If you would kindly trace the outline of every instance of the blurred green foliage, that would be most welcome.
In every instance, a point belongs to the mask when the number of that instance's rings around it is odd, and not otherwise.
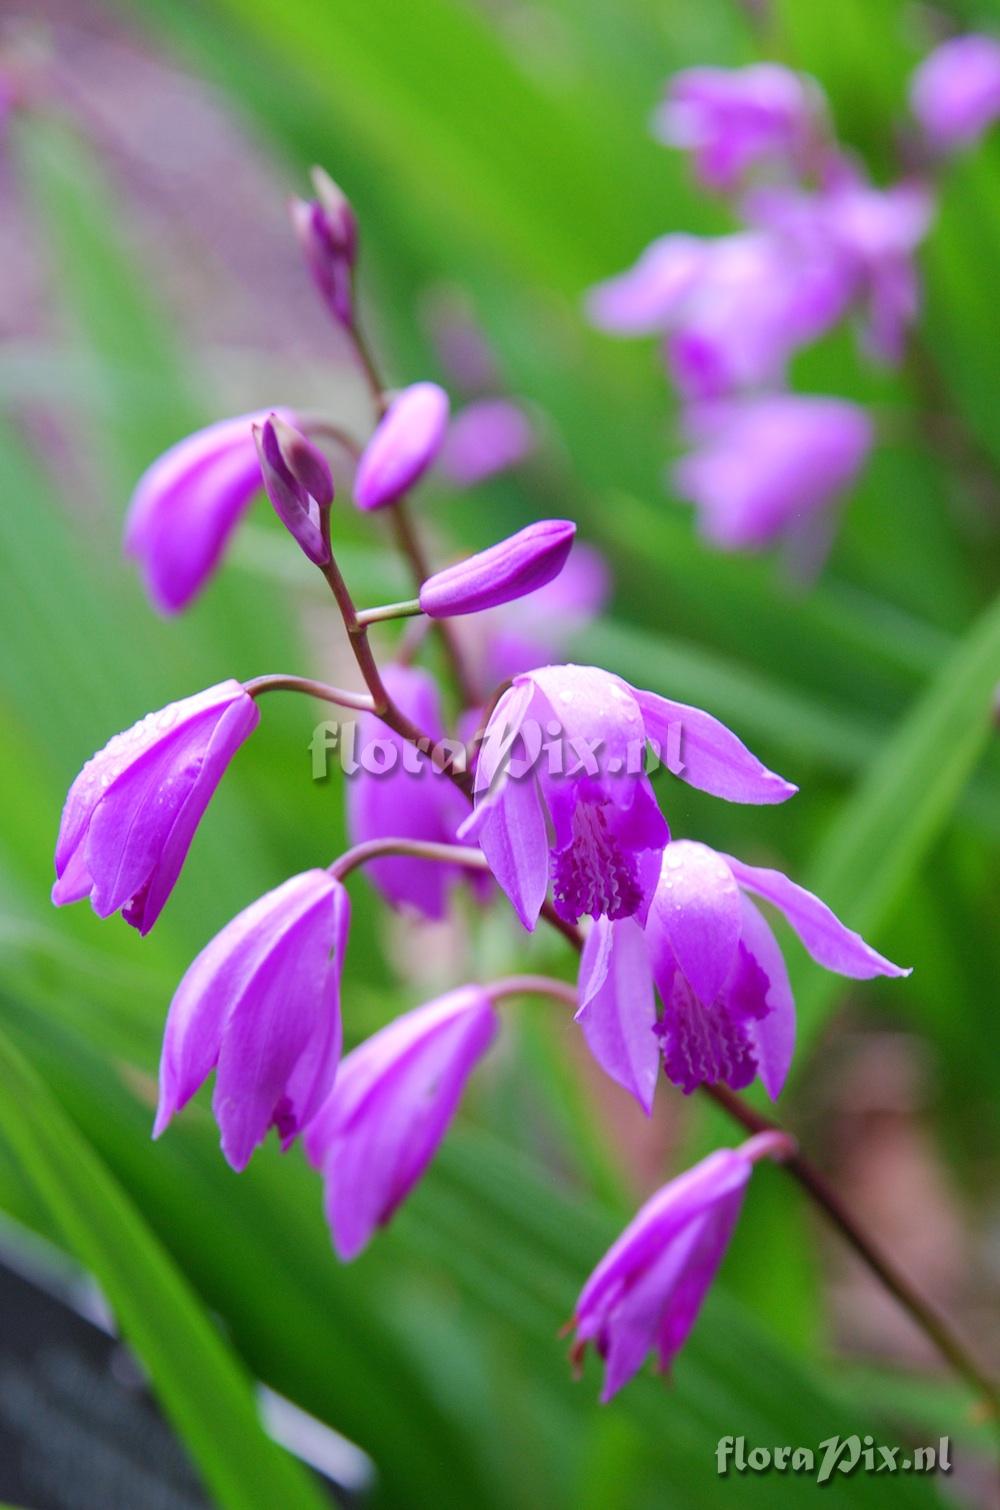
[[[668,1388],[645,1377],[602,1411],[594,1364],[574,1386],[556,1336],[582,1280],[633,1204],[557,1036],[525,1022],[405,1211],[356,1266],[337,1266],[322,1223],[317,1182],[298,1156],[265,1151],[239,1180],[222,1163],[208,1114],[194,1108],[155,1150],[147,1140],[159,1034],[171,989],[191,956],[230,915],[290,872],[332,857],[343,837],[339,788],[306,780],[311,709],[276,700],[211,806],[177,893],[149,940],[77,908],[54,916],[46,899],[62,792],[85,757],[149,708],[228,675],[308,668],[286,540],[258,514],[228,569],[182,623],[156,621],[119,557],[120,518],[132,481],[166,444],[219,412],[198,353],[184,353],[133,255],[128,205],[72,132],[34,117],[18,122],[11,148],[65,333],[58,360],[79,377],[53,398],[104,483],[105,507],[80,510],[20,430],[15,384],[0,355],[3,591],[0,766],[9,803],[1,844],[0,1205],[72,1248],[98,1275],[220,1503],[309,1504],[286,1465],[249,1426],[242,1377],[247,1369],[359,1442],[377,1462],[380,1505],[526,1507],[716,1506],[715,1442],[733,1431],[761,1443],[814,1444],[838,1431],[944,1431],[965,1414],[962,1392],[903,1395],[890,1375],[845,1380],[827,1357],[820,1293],[799,1206],[770,1169],[760,1173],[759,1204]],[[939,1067],[936,1117],[971,1201],[988,1188],[1000,1154],[995,1106],[996,851],[1000,828],[1000,764],[991,743],[993,690],[1000,678],[996,517],[984,517],[966,462],[928,449],[923,407],[941,403],[973,437],[980,468],[1000,461],[993,421],[1000,395],[989,264],[1000,251],[1000,140],[953,169],[926,256],[927,312],[919,340],[935,364],[933,398],[918,366],[875,377],[840,338],[802,358],[802,384],[871,401],[899,422],[851,504],[830,569],[811,593],[787,585],[772,561],[722,558],[696,541],[689,516],[663,494],[666,394],[647,346],[613,344],[585,329],[579,296],[666,228],[724,229],[723,213],[693,191],[683,163],[650,143],[645,124],[663,76],[679,65],[779,56],[813,71],[829,89],[839,129],[880,174],[889,170],[889,128],[919,49],[908,7],[894,0],[781,0],[762,39],[739,5],[549,0],[487,16],[459,0],[143,0],[122,12],[195,71],[219,83],[300,191],[309,162],[321,161],[348,190],[362,221],[365,291],[393,380],[437,375],[415,311],[423,289],[443,279],[468,289],[512,386],[550,414],[564,451],[549,486],[612,560],[619,586],[613,614],[583,635],[575,653],[726,718],[803,791],[785,809],[739,810],[671,788],[670,823],[753,860],[773,857],[822,893],[886,952],[916,967],[911,983],[847,988],[788,947],[803,1020],[800,1075],[821,1032],[845,1002],[923,1033]],[[418,999],[384,959],[381,906],[360,881],[344,996],[351,1038]],[[437,527],[474,546],[541,511],[530,482],[501,482],[456,505],[426,497]],[[934,1504],[931,1481],[856,1477],[823,1491],[831,1506]],[[493,957],[571,970],[558,944],[492,920],[477,927]],[[810,1482],[747,1477],[737,1491],[747,1505],[810,1501]],[[346,553],[376,586],[393,573],[355,520],[342,519]],[[166,1337],[139,1322],[155,1291]],[[224,1321],[225,1341],[211,1333],[194,1297]],[[693,1141],[731,1135],[708,1117]]]

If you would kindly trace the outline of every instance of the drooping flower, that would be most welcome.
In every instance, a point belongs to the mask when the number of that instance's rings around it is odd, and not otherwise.
[[[822,901],[777,871],[752,867],[694,841],[672,841],[664,851],[657,885],[643,926],[635,919],[599,919],[585,943],[580,970],[580,1008],[577,1015],[592,1053],[602,1067],[650,1113],[661,1059],[668,1077],[687,1094],[701,1084],[723,1083],[740,1090],[758,1074],[772,1100],[780,1094],[791,1062],[795,1031],[794,1003],[781,951],[768,924],[746,893],[751,893],[778,907],[815,961],[832,971],[856,979],[909,974],[876,952],[838,919]],[[663,1006],[658,1020],[653,984]]]
[[[457,842],[457,831],[468,813],[468,804],[451,780],[436,771],[428,754],[417,750],[371,713],[364,713],[357,722],[357,740],[362,762],[347,783],[347,822],[353,844],[392,836],[447,844]],[[438,921],[446,915],[448,891],[466,873],[458,867],[413,857],[395,856],[373,860],[365,870],[389,903]],[[439,691],[431,675],[421,668],[387,665],[381,672],[389,696],[408,718],[436,742],[444,737]]]
[[[160,1100],[153,1135],[158,1138],[215,1069],[213,1107],[225,1156],[234,1169],[241,1171],[273,1125],[285,1149],[317,1114],[333,1085],[341,1046],[340,982],[350,911],[346,890],[324,870],[315,869],[293,877],[246,908],[215,937],[189,967],[172,1001],[166,1024],[160,1070]]]
[[[313,168],[312,175],[316,198],[310,201],[294,199],[291,204],[292,222],[314,283],[335,320],[348,328],[353,322],[353,271],[357,257],[358,243],[357,221],[348,199],[328,175],[321,168]]]
[[[297,422],[288,411],[280,409],[249,414],[218,422],[180,441],[155,461],[138,482],[126,517],[124,541],[125,553],[139,562],[149,598],[163,614],[175,614],[188,605],[214,573],[231,536],[263,480],[252,428],[265,422],[271,412],[290,425]]]
[[[551,878],[556,911],[571,922],[585,914],[621,919],[644,911],[653,892],[668,831],[644,767],[647,741],[655,741],[666,753],[666,763],[690,785],[737,802],[770,803],[786,800],[797,789],[763,766],[731,731],[705,712],[634,688],[618,677],[592,666],[549,666],[517,676],[489,719],[475,774],[475,810],[459,834],[478,840],[493,872],[526,929],[534,927]]]
[[[654,133],[663,143],[692,152],[699,180],[712,191],[731,192],[740,186],[751,167],[776,166],[796,175],[810,169],[822,140],[826,107],[817,81],[775,63],[763,62],[736,70],[701,66],[680,72],[669,80],[664,101],[654,117]]]
[[[759,190],[747,198],[743,209],[753,224],[778,237],[788,249],[788,256],[825,256],[838,271],[845,297],[844,308],[854,305],[862,313],[861,333],[865,349],[876,359],[893,366],[902,358],[906,333],[919,313],[920,285],[914,254],[927,233],[933,213],[933,197],[925,184],[906,180],[882,190],[871,185],[852,163],[843,158],[830,167],[829,180],[820,194],[809,195],[778,189]]]
[[[355,477],[354,496],[357,507],[367,511],[376,510],[393,503],[413,486],[434,462],[444,441],[449,417],[449,400],[444,390],[434,383],[422,382],[406,388],[394,398],[362,453]]]
[[[601,1401],[606,1403],[635,1375],[649,1351],[656,1354],[659,1371],[666,1372],[690,1333],[730,1241],[753,1167],[751,1159],[741,1149],[717,1151],[660,1189],[644,1205],[592,1273],[578,1299],[571,1324],[577,1334],[571,1354],[578,1365],[589,1343],[604,1360],[605,1370]]]
[[[70,789],[64,806],[55,854],[56,881],[51,896],[57,906],[88,898],[100,918],[120,910],[125,920],[144,935],[153,926],[177,880],[199,822],[232,757],[259,722],[259,709],[240,683],[232,679],[152,713],[130,729],[113,737],[83,768]]]
[[[536,447],[534,431],[524,407],[508,397],[488,397],[469,403],[455,415],[449,426],[439,460],[440,471],[458,487],[472,487],[523,463]]]
[[[792,354],[827,331],[845,312],[853,286],[842,263],[819,238],[790,238],[767,229],[705,239],[682,235],[667,236],[650,246],[632,269],[596,287],[589,296],[590,317],[602,328],[624,334],[665,333],[669,371],[683,398],[693,400],[716,398],[733,390],[781,383]]]
[[[911,108],[928,141],[935,150],[946,153],[972,145],[1000,116],[1000,41],[988,35],[970,34],[947,40],[932,52],[913,73],[910,89]]]
[[[507,539],[437,573],[424,582],[419,593],[420,608],[430,617],[439,618],[477,613],[515,601],[545,586],[558,576],[567,561],[576,531],[575,523],[567,520],[542,520],[531,524]]]
[[[730,550],[759,549],[829,504],[852,485],[867,459],[873,440],[873,424],[861,406],[842,399],[782,394],[774,396],[757,396],[696,407],[687,413],[687,425],[696,448],[674,465],[673,482],[680,496],[698,505],[700,532],[715,544]]]
[[[322,526],[322,515],[332,502],[334,495],[333,477],[325,457],[301,432],[271,413],[261,426],[254,425],[253,430],[265,490],[278,516],[312,562],[322,566],[330,560],[329,540]]]
[[[304,1135],[309,1160],[324,1174],[326,1212],[336,1252],[344,1262],[353,1259],[365,1247],[377,1226],[386,1224],[425,1171],[446,1132],[470,1074],[490,1046],[499,1027],[496,1009],[484,989],[470,984],[397,1018],[344,1058],[330,1096]]]

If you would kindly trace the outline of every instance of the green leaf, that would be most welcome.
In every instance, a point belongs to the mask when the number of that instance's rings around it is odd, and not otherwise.
[[[146,1366],[158,1395],[220,1504],[242,1510],[251,1507],[269,1510],[278,1505],[317,1510],[327,1502],[300,1467],[265,1436],[258,1419],[251,1383],[126,1195],[5,1036],[0,1036],[0,1129],[64,1233],[71,1250],[99,1282],[126,1336]]]

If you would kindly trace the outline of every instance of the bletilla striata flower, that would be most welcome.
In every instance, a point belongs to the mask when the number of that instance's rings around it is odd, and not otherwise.
[[[714,398],[734,390],[782,382],[791,355],[829,329],[845,313],[853,286],[842,262],[819,237],[790,237],[767,229],[713,238],[698,238],[682,234],[665,236],[647,248],[634,267],[592,289],[587,303],[591,320],[600,328],[625,335],[664,332],[669,371],[683,398],[690,400]]]
[[[215,937],[189,967],[172,1001],[166,1024],[160,1070],[160,1097],[153,1137],[159,1136],[215,1069],[213,1107],[225,1156],[234,1169],[241,1171],[273,1125],[285,1149],[319,1111],[334,1082],[341,1045],[340,983],[350,911],[346,890],[324,870],[315,869],[293,877],[246,908]]]
[[[765,768],[729,729],[703,711],[634,688],[620,678],[592,666],[550,666],[520,675],[498,702],[488,724],[475,773],[475,811],[459,833],[478,840],[492,870],[525,927],[533,930],[551,878],[556,911],[571,922],[584,915],[624,918],[644,911],[652,895],[669,832],[644,769],[647,740],[665,750],[669,767],[691,785],[736,802],[771,803],[783,801],[797,789]]]
[[[658,1370],[666,1372],[690,1333],[730,1241],[753,1167],[751,1159],[741,1150],[720,1149],[691,1169],[668,1183],[647,1201],[592,1273],[578,1299],[571,1324],[576,1334],[571,1356],[579,1366],[587,1345],[592,1344],[605,1363],[601,1401],[606,1403],[633,1377],[650,1351],[656,1354]]]
[[[424,613],[434,618],[474,614],[510,603],[546,586],[558,576],[569,557],[576,531],[576,525],[570,520],[549,519],[537,521],[504,540],[433,575],[424,582],[419,592],[419,604]]]
[[[915,71],[910,86],[911,108],[927,140],[935,150],[945,153],[973,145],[1000,116],[1000,40],[983,34],[969,34],[947,40],[932,52]]]
[[[278,516],[309,559],[322,567],[330,560],[330,544],[323,517],[334,497],[334,484],[329,465],[322,453],[302,433],[272,413],[261,426],[254,425],[253,430],[265,491]]]
[[[440,470],[449,480],[460,487],[474,486],[522,464],[534,451],[536,442],[533,427],[523,407],[509,398],[489,396],[469,403],[455,415],[449,426],[439,459]]]
[[[352,843],[392,837],[453,844],[469,805],[451,781],[435,770],[428,754],[418,751],[370,712],[357,720],[357,743],[363,762],[347,783],[347,820]],[[460,868],[414,857],[394,856],[373,860],[366,868],[371,880],[392,906],[415,911],[436,921],[445,917],[449,890],[465,873]],[[444,738],[439,691],[430,673],[420,668],[389,665],[382,670],[383,683],[397,707],[436,742]]]
[[[436,459],[445,438],[450,407],[447,395],[436,383],[421,382],[404,389],[394,398],[362,453],[355,476],[354,495],[356,505],[367,512],[393,504],[420,479]]]
[[[95,912],[102,918],[120,910],[125,920],[144,935],[152,928],[177,880],[199,822],[232,757],[259,722],[259,708],[240,683],[230,680],[152,713],[130,729],[113,737],[83,768],[70,789],[64,806],[55,854],[56,881],[51,895],[56,906],[90,897]]]
[[[155,461],[138,482],[126,517],[124,541],[125,553],[139,562],[148,595],[162,614],[175,614],[187,606],[214,573],[231,536],[263,480],[252,427],[263,424],[271,413],[293,425],[296,419],[286,410],[264,411],[218,422],[180,441]]]
[[[831,164],[829,181],[821,194],[809,195],[779,189],[759,190],[747,198],[744,208],[752,222],[782,239],[792,255],[825,255],[839,270],[848,306],[852,304],[861,311],[861,336],[865,350],[876,359],[893,366],[902,358],[906,333],[919,313],[920,287],[914,254],[927,233],[933,213],[933,198],[925,185],[912,181],[900,182],[884,190],[873,187],[849,160]]]
[[[782,955],[771,929],[746,893],[761,897],[779,909],[814,959],[829,970],[856,979],[909,974],[873,950],[859,935],[843,925],[822,901],[777,871],[753,867],[685,839],[666,846],[656,889],[645,921],[599,919],[586,940],[581,960],[579,1020],[592,1053],[602,1067],[650,1113],[661,1060],[668,1078],[688,1094],[701,1084],[723,1083],[740,1090],[758,1074],[772,1100],[780,1094],[791,1061],[795,1032],[794,1003]],[[654,985],[663,1006],[658,1019]]]
[[[447,1130],[469,1076],[491,1044],[498,1028],[498,1014],[488,995],[478,986],[465,986],[396,1019],[344,1058],[330,1097],[304,1135],[307,1155],[324,1176],[326,1213],[337,1255],[347,1262],[365,1247],[377,1226],[386,1224],[427,1168]]]
[[[321,168],[313,168],[312,177],[316,198],[310,201],[293,200],[291,206],[292,222],[314,283],[328,309],[338,323],[350,327],[353,322],[353,273],[358,251],[358,231],[356,218],[347,197]]]
[[[825,102],[817,82],[775,63],[764,62],[733,70],[710,67],[691,68],[670,78],[665,97],[654,118],[654,133],[663,143],[692,152],[698,177],[707,188],[726,193],[739,188],[751,167],[775,165],[793,174],[807,171],[820,145],[825,121]]]
[[[677,493],[697,505],[699,530],[712,543],[729,550],[759,549],[830,504],[854,483],[866,460],[873,442],[873,425],[867,413],[855,403],[833,398],[783,394],[751,397],[695,407],[686,415],[686,425],[696,448],[675,465],[672,476]]]

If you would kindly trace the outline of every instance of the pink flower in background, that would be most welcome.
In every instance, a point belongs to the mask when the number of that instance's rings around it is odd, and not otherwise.
[[[434,383],[422,382],[410,386],[396,395],[365,448],[359,462],[354,483],[354,500],[359,509],[369,511],[379,509],[393,503],[413,486],[436,460],[445,438],[449,415],[449,400],[444,390]]]
[[[174,614],[186,607],[212,577],[232,534],[263,481],[252,427],[263,424],[271,412],[290,425],[298,423],[293,415],[281,409],[261,411],[218,422],[180,441],[160,457],[140,478],[130,503],[125,524],[125,553],[139,562],[151,602],[164,614]]]
[[[334,1082],[341,1045],[340,983],[350,911],[346,890],[324,870],[314,869],[292,878],[248,907],[229,923],[195,959],[178,987],[167,1017],[160,1069],[160,1098],[153,1136],[157,1138],[215,1069],[213,1105],[225,1157],[235,1170],[242,1170],[273,1125],[286,1149],[318,1112]]]
[[[842,261],[817,239],[795,239],[765,231],[752,231],[709,239],[670,235],[649,247],[632,269],[592,289],[587,302],[592,320],[603,328],[625,334],[665,333],[669,370],[683,398],[690,400],[717,397],[739,388],[765,386],[783,381],[790,356],[830,328],[845,313],[853,286]]]
[[[130,729],[113,737],[83,768],[70,789],[64,806],[55,854],[56,881],[51,896],[57,906],[89,898],[97,915],[104,918],[120,910],[124,919],[144,935],[152,928],[177,880],[199,822],[232,757],[259,722],[259,709],[240,683],[230,680],[152,713]]]
[[[495,876],[527,929],[534,928],[551,877],[555,910],[571,922],[586,914],[622,918],[644,912],[655,888],[660,854],[670,836],[643,765],[647,740],[668,751],[676,733],[684,762],[677,772],[688,784],[732,801],[769,804],[786,800],[797,789],[763,766],[731,731],[705,712],[634,688],[616,676],[592,666],[549,666],[517,676],[490,717],[475,774],[475,811],[459,833],[478,840]],[[556,760],[545,745],[552,736],[560,741]]]
[[[936,49],[915,69],[910,86],[910,101],[913,112],[931,146],[941,152],[949,152],[972,145],[1000,116],[1000,40],[989,35],[970,34],[947,40]]]
[[[353,322],[353,275],[358,249],[358,234],[356,218],[347,197],[322,169],[314,168],[311,173],[317,197],[309,202],[294,198],[291,204],[291,217],[306,263],[315,285],[330,312],[338,323],[350,327]]]
[[[689,410],[686,424],[696,448],[675,465],[672,480],[680,496],[697,504],[701,534],[718,546],[733,550],[761,548],[810,515],[827,506],[854,483],[869,454],[873,439],[872,421],[861,407],[843,399],[784,394],[730,400]]]
[[[429,756],[416,751],[371,713],[361,714],[356,729],[359,750],[373,749],[380,740],[396,754],[392,768],[377,776],[361,766],[346,784],[348,826],[353,844],[389,836],[454,844],[459,827],[468,814],[468,803],[456,787],[433,770]],[[366,873],[391,905],[412,910],[436,921],[445,917],[449,890],[466,873],[459,868],[414,857],[394,856],[371,861]],[[436,741],[444,737],[438,687],[427,670],[389,664],[382,671],[383,682],[392,699],[409,719]],[[478,871],[472,878],[476,886],[481,885],[483,877]]]
[[[663,143],[692,152],[698,177],[706,187],[728,193],[738,188],[752,167],[776,167],[789,174],[807,171],[825,126],[825,101],[815,80],[774,63],[762,62],[739,69],[696,67],[674,75],[668,82],[665,99],[654,117],[654,133]]]
[[[592,1273],[577,1301],[571,1326],[577,1333],[571,1355],[578,1364],[588,1344],[592,1344],[605,1363],[601,1401],[606,1403],[635,1375],[648,1353],[656,1353],[658,1370],[665,1373],[688,1337],[730,1241],[753,1167],[751,1159],[741,1150],[720,1149],[691,1169],[666,1184],[644,1205]]]
[[[811,196],[782,190],[761,190],[747,197],[745,209],[752,223],[782,237],[792,247],[798,247],[802,255],[817,254],[832,257],[839,268],[845,294],[845,305],[861,309],[863,342],[870,355],[891,365],[901,360],[907,331],[919,314],[920,286],[914,255],[930,226],[934,205],[929,189],[917,182],[902,182],[883,190],[873,187],[848,163],[842,162],[825,192]]]
[[[791,1061],[795,1031],[794,1003],[781,951],[768,924],[746,894],[760,896],[780,910],[813,958],[827,969],[855,979],[909,974],[873,950],[859,935],[843,925],[823,902],[779,872],[750,866],[691,840],[672,841],[664,850],[660,872],[645,921],[599,919],[587,937],[580,965],[580,1007],[576,1016],[597,1062],[650,1113],[662,1058],[667,1077],[688,1094],[701,1084],[723,1083],[740,1090],[759,1075],[772,1100],[780,1094]],[[663,1006],[658,1019],[653,985]]]
[[[377,1226],[386,1224],[425,1171],[446,1132],[469,1077],[493,1041],[499,1024],[496,1008],[484,990],[470,984],[397,1018],[344,1058],[330,1096],[305,1134],[305,1147],[311,1163],[323,1173],[326,1194],[325,1207],[336,1252],[346,1262],[359,1255]]]
[[[440,471],[458,487],[471,487],[522,464],[535,451],[536,439],[533,427],[522,405],[509,398],[491,397],[476,400],[468,404],[451,420],[439,459]]]

